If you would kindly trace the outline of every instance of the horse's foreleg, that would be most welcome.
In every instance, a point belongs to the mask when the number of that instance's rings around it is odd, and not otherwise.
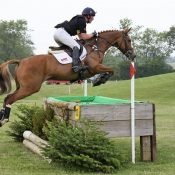
[[[96,74],[105,73],[107,72],[108,73],[112,75],[113,75],[114,72],[113,69],[102,64],[99,64],[95,67],[94,72],[95,70]]]
[[[93,80],[92,81],[93,86],[98,86],[98,85],[106,83],[112,75],[113,74],[111,74],[107,72],[108,73],[105,73],[97,74]]]
[[[100,64],[96,66],[96,71],[99,73],[97,73],[98,75],[94,78],[92,82],[93,84],[93,86],[98,86],[98,85],[106,83],[107,80],[108,82],[108,80],[113,74],[114,73],[112,69],[108,67],[101,64]]]

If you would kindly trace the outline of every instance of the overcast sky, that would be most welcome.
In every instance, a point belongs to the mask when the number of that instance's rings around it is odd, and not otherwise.
[[[53,39],[54,27],[56,24],[61,22],[72,17],[77,14],[80,14],[85,7],[92,7],[97,13],[97,14],[93,22],[87,26],[87,32],[90,33],[94,31],[94,30],[99,31],[110,29],[119,29],[119,20],[125,18],[131,19],[134,25],[142,25],[145,27],[156,29],[157,31],[161,31],[168,30],[171,26],[175,25],[175,0],[60,0],[2,0],[0,7],[0,20],[12,20],[23,19],[28,22],[28,28],[32,30],[30,33],[32,41],[34,42],[36,50],[35,51],[36,54],[40,54],[47,53],[48,47],[51,45],[56,45]]]

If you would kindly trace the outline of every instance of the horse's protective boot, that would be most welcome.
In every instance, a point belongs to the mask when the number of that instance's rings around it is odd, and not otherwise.
[[[5,113],[5,109],[1,109],[0,114],[0,122],[4,117]]]
[[[7,106],[6,106],[4,110],[3,108],[0,112],[0,127],[9,121],[10,111],[11,111],[11,107]]]
[[[73,58],[72,67],[73,71],[77,73],[77,72],[81,72],[87,69],[88,68],[82,65],[79,57],[80,55],[80,51],[78,47],[76,45],[73,49],[72,60]]]
[[[93,86],[98,86],[107,82],[107,81],[111,76],[112,74],[105,72],[107,73],[103,73],[99,74],[98,75],[92,82]]]
[[[7,122],[5,118],[5,109],[1,109],[0,114],[0,127],[3,125]]]

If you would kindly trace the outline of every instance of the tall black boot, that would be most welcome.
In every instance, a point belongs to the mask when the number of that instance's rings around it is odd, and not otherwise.
[[[79,49],[76,45],[73,49],[73,53],[72,58],[73,59],[72,62],[72,68],[74,72],[79,72],[80,61],[79,57],[80,53],[79,55]]]
[[[79,59],[80,53],[80,51],[78,47],[76,45],[73,49],[73,53],[72,58],[73,59],[72,66],[73,71],[77,73],[78,72],[80,72],[85,69],[81,64],[80,57]]]

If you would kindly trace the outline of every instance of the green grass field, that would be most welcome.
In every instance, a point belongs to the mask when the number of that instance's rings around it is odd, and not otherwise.
[[[136,79],[136,100],[147,101],[155,103],[156,109],[157,153],[157,159],[154,163],[142,162],[140,161],[139,140],[137,137],[136,141],[136,163],[134,166],[131,162],[127,167],[122,169],[115,174],[120,175],[142,175],[140,174],[149,175],[174,175],[175,169],[175,120],[175,73],[172,73],[145,78]],[[47,164],[49,163],[28,150],[20,143],[14,142],[11,137],[7,135],[6,131],[9,130],[10,122],[0,129],[0,175],[64,175],[78,175],[82,174],[86,175],[96,175],[99,173],[90,173],[80,172],[76,170],[71,170],[67,168],[53,164]],[[16,112],[16,106],[20,104],[35,104],[42,105],[44,99],[50,96],[76,96],[83,95],[83,89],[82,85],[43,85],[40,92],[18,102],[13,105],[10,121],[16,120],[14,113]],[[108,97],[124,99],[130,99],[130,81],[120,81],[118,82],[109,82],[98,87],[92,87],[88,83],[88,95],[104,96]],[[116,141],[123,152],[127,153],[131,160],[131,147],[130,138],[117,138]],[[4,96],[0,96],[0,101],[2,104]]]

